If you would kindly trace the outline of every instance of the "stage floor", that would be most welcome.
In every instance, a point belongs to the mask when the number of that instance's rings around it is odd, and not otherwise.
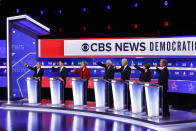
[[[0,115],[0,118],[5,118],[5,115],[9,112],[15,112],[14,115],[17,112],[24,112],[29,115],[23,116],[28,118],[30,114],[35,114],[31,116],[37,116],[37,114],[42,114],[43,117],[45,113],[46,114],[50,114],[49,121],[53,121],[51,120],[50,120],[52,115],[59,114],[56,116],[63,117],[58,119],[60,120],[62,124],[61,118],[62,119],[67,119],[67,115],[71,115],[72,119],[75,117],[83,118],[84,120],[88,118],[93,120],[94,121],[94,125],[96,125],[95,121],[101,119],[101,122],[106,123],[108,123],[108,121],[113,121],[111,122],[113,126],[110,127],[105,127],[105,129],[109,130],[113,130],[117,128],[118,127],[114,127],[114,125],[118,125],[122,128],[123,129],[128,130],[137,127],[139,128],[136,128],[142,131],[145,130],[177,130],[179,131],[184,129],[189,130],[196,130],[196,113],[189,112],[185,111],[175,110],[170,110],[171,114],[170,118],[168,119],[163,119],[162,117],[158,117],[150,118],[146,116],[146,113],[134,114],[126,110],[117,111],[115,110],[103,108],[95,108],[95,103],[93,102],[87,102],[87,106],[86,107],[82,106],[73,106],[73,102],[71,101],[66,101],[66,104],[62,106],[53,106],[49,105],[51,104],[50,100],[43,100],[41,105],[29,105],[26,100],[19,100],[21,101],[16,101],[12,102],[9,104],[5,103],[1,104],[0,110],[1,109],[0,114],[4,114],[4,116]],[[85,127],[81,127],[81,130],[86,129],[86,125],[82,125]],[[59,128],[65,129],[64,125],[61,127],[60,125]],[[70,130],[75,127],[69,127]],[[122,124],[116,124],[115,124],[115,122],[120,123]],[[0,125],[0,131],[2,127]],[[124,125],[122,127],[119,125],[122,125]],[[72,124],[74,123],[72,120]],[[127,124],[129,124],[128,128]],[[20,110],[18,111],[15,110]]]

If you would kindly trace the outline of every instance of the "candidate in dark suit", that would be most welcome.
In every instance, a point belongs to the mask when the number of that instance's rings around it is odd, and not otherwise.
[[[105,68],[104,79],[108,80],[109,82],[111,79],[115,79],[114,78],[115,69],[113,68],[111,60],[107,60],[106,63],[107,64],[104,64],[95,60],[94,58],[91,59],[94,61],[100,66],[104,68]],[[107,103],[110,108],[113,108],[113,101],[112,88],[111,83],[107,83],[107,88],[106,92],[107,96],[106,97]]]
[[[39,78],[38,84],[37,86],[38,90],[37,88],[37,95],[38,93],[37,98],[38,103],[42,102],[41,101],[41,85],[42,77],[44,73],[44,69],[42,68],[41,67],[41,63],[39,62],[37,62],[35,67],[32,67],[28,65],[25,63],[24,64],[28,69],[29,67],[29,69],[34,71],[34,73],[33,77],[35,77]]]
[[[170,115],[169,109],[167,96],[168,84],[169,72],[167,66],[166,68],[167,63],[167,60],[165,59],[161,59],[160,64],[160,65],[162,69],[159,69],[156,63],[156,66],[155,64],[156,69],[158,72],[159,73],[158,84],[163,86],[163,116],[165,117],[169,117]]]
[[[130,79],[131,69],[129,65],[128,67],[128,64],[127,59],[122,59],[122,64],[121,68],[117,69],[114,64],[115,72],[121,72],[121,81],[131,80]],[[130,98],[130,94],[129,87],[126,83],[125,86],[125,101],[126,107],[129,111],[130,109],[130,103],[131,105]]]
[[[67,70],[64,66],[64,62],[65,61],[61,60],[59,62],[59,67],[57,68],[53,67],[55,66],[55,61],[53,64],[52,71],[54,72],[58,72],[58,77],[62,78],[63,81],[61,83],[61,92],[60,90],[61,94],[61,99],[63,104],[65,101],[66,89],[65,91],[66,83],[66,78],[68,74]]]

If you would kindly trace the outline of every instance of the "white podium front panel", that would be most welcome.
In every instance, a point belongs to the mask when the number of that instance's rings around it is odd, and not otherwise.
[[[52,104],[55,104],[53,105],[57,104],[61,104],[60,91],[61,81],[54,78],[49,78],[50,82],[51,97]]]
[[[159,102],[160,98],[159,97],[159,87],[153,87],[148,84],[145,84],[145,92],[146,96],[147,108],[148,116],[151,117],[155,116],[159,116],[159,106],[160,108]]]
[[[32,77],[27,77],[26,80],[27,80],[27,84],[28,98],[28,103],[30,104],[34,104],[38,103],[37,98],[37,94],[38,96],[37,92],[38,94],[37,89],[38,81],[33,79]]]
[[[83,105],[84,103],[83,104],[84,96],[84,88],[83,90],[84,86],[83,88],[84,81],[82,80],[80,80],[76,78],[72,78],[72,85],[73,97],[74,105]]]
[[[106,105],[106,81],[98,79],[93,79],[94,83],[94,89],[95,95],[96,107],[105,107]]]
[[[130,81],[129,84],[130,94],[131,100],[132,112],[134,113],[138,113],[142,112],[142,107],[143,93],[143,86],[141,84],[134,82]]]
[[[120,82],[115,80],[110,81],[112,82],[112,88],[113,96],[114,104],[114,108],[117,110],[121,110],[125,108],[125,84],[124,82]]]

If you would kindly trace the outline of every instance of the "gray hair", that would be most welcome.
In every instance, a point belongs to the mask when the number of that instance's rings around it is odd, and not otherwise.
[[[112,62],[109,58],[106,62],[107,63],[108,61],[111,65],[112,63]]]
[[[122,61],[126,61],[128,63],[127,59],[125,58],[123,58]]]

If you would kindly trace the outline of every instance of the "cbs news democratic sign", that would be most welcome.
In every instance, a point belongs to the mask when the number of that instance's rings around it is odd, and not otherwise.
[[[79,56],[77,57],[84,56],[196,56],[196,37],[172,37],[170,38],[143,38],[135,39],[131,38],[121,39],[115,39],[111,38],[107,39],[102,38],[98,39],[92,39],[70,40],[64,40],[64,56]]]

